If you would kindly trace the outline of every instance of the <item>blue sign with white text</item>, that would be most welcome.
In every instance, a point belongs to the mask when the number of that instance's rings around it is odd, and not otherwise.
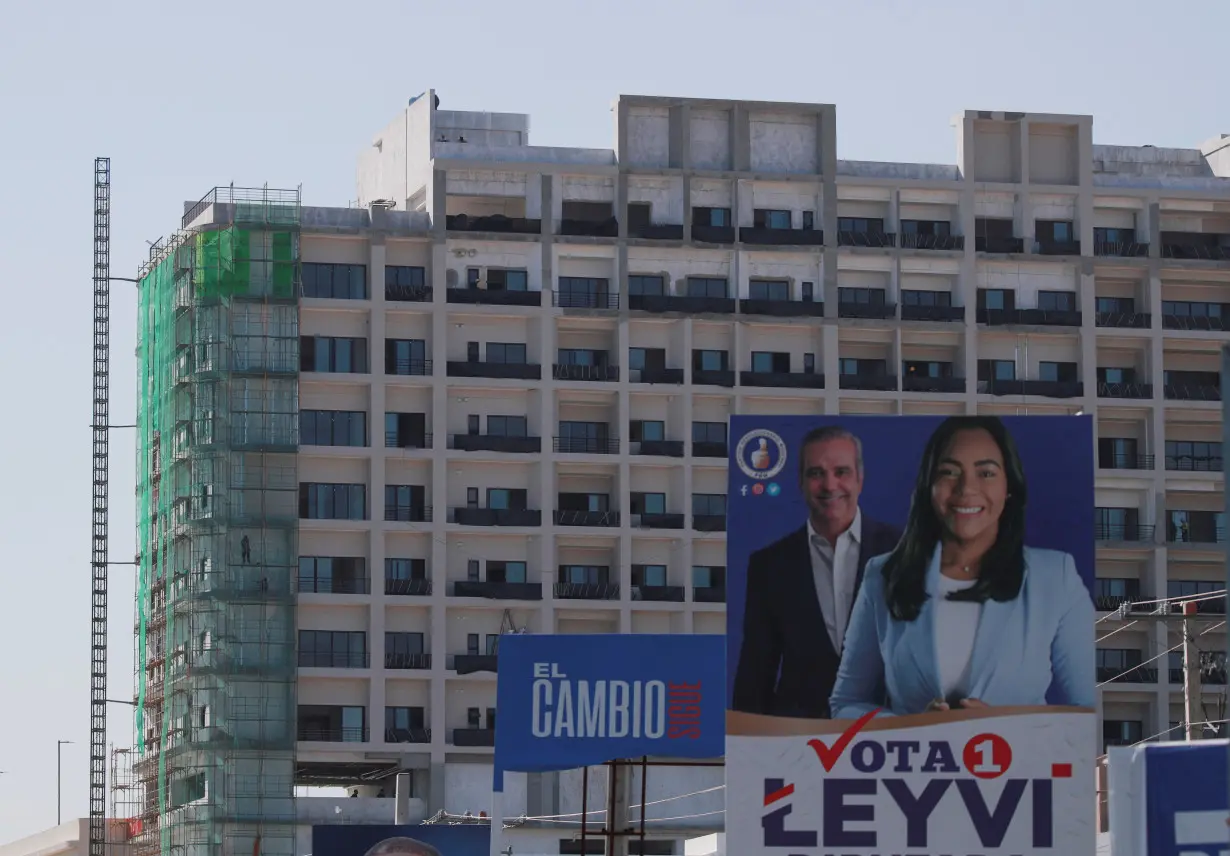
[[[524,635],[502,636],[499,653],[494,790],[502,790],[503,771],[527,772],[572,769],[617,759],[647,756],[682,758],[720,758],[724,750],[725,637],[718,635]]]
[[[1149,746],[1144,749],[1147,853],[1151,856],[1218,856],[1227,850],[1230,834],[1226,824],[1229,803],[1227,749],[1225,741],[1174,743]]]

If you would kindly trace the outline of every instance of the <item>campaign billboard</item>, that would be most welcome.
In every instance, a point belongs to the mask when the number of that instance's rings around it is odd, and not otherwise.
[[[400,826],[388,825],[339,825],[319,825],[312,828],[312,855],[317,856],[489,856],[491,832],[488,825],[465,825],[425,824]]]
[[[528,772],[573,769],[618,759],[648,756],[680,758],[720,758],[724,749],[724,637],[717,635],[559,635],[513,634],[500,638],[493,789],[501,792],[504,771]]]
[[[1095,846],[1094,762],[1096,746],[1093,421],[1085,416],[837,416],[734,416],[731,421],[727,547],[727,834],[730,853],[954,855],[1092,853]]]

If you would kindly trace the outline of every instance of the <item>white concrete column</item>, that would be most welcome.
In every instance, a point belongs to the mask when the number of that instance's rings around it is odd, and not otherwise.
[[[501,856],[504,847],[502,822],[504,815],[504,795],[502,791],[493,791],[490,815],[491,820],[490,827],[489,856]]]
[[[542,586],[544,608],[550,609],[554,599],[554,583],[557,577],[556,546],[556,529],[554,523],[554,511],[558,503],[555,457],[553,450],[553,439],[558,432],[559,412],[557,394],[544,380],[539,398],[540,415],[539,420],[542,430],[543,453],[539,465],[540,487],[543,517],[539,545],[539,576]],[[538,331],[543,365],[543,378],[550,378],[557,355],[556,315],[552,312],[543,312]],[[553,627],[543,627],[542,632],[553,632]]]
[[[613,487],[610,502],[613,508],[620,511],[620,524],[616,549],[618,560],[616,578],[620,588],[620,599],[624,603],[623,612],[627,612],[627,605],[631,600],[631,589],[632,541],[628,518],[626,497],[629,491],[630,475],[630,423],[631,419],[629,350],[630,346],[630,332],[627,314],[621,316],[616,329],[617,362],[620,367],[620,375],[618,384],[615,431],[620,438],[616,483]],[[625,620],[621,617],[621,627]],[[621,632],[630,632],[630,628]]]
[[[370,300],[369,331],[368,433],[371,450],[367,509],[369,521],[368,571],[371,582],[368,625],[369,687],[367,721],[371,744],[384,744],[384,710],[386,702],[384,662],[385,613],[383,587],[385,549],[384,490],[387,479],[383,428],[385,407],[384,342],[386,338],[384,280],[386,249],[383,235],[373,235],[369,245],[368,282]]]
[[[422,526],[432,534],[427,559],[428,578],[431,582],[429,651],[431,655],[430,703],[426,718],[431,729],[433,766],[437,761],[443,765],[445,747],[448,743],[446,682],[448,673],[448,656],[447,637],[448,555],[445,524],[448,516],[448,491],[451,475],[447,470],[448,424],[449,399],[446,374],[448,324],[446,284],[447,244],[442,232],[431,248],[432,256],[430,274],[433,304],[430,351],[433,361],[433,381],[431,393],[431,410],[425,421],[432,434],[432,448],[441,452],[432,455],[430,488],[425,499],[433,510],[433,521]],[[438,809],[443,807],[444,792],[443,776],[433,775],[430,788],[431,799]]]

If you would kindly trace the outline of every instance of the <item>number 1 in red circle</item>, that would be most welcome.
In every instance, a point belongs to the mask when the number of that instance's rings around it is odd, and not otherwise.
[[[974,777],[985,779],[997,778],[1007,772],[1012,762],[1012,751],[1008,742],[997,734],[985,733],[974,736],[968,741],[963,751],[963,764]]]

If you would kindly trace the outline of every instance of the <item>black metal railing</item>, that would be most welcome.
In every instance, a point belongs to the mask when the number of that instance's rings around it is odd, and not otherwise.
[[[297,740],[304,742],[344,742],[348,743],[369,742],[369,730],[365,727],[323,727],[307,726],[300,724],[297,730]]]
[[[711,586],[695,587],[693,590],[693,602],[702,603],[726,603],[726,587],[724,586]]]
[[[966,316],[966,308],[962,306],[931,306],[902,304],[900,308],[902,320],[945,322],[955,322],[964,321]]]
[[[1081,241],[1035,240],[1034,248],[1036,254],[1052,256],[1077,256],[1081,254]]]
[[[1057,326],[1079,327],[1082,323],[1082,312],[1073,310],[1012,309],[978,309],[976,313],[976,321],[993,326],[1008,325]]]
[[[894,233],[879,231],[838,231],[838,246],[882,248],[896,246],[896,237]]]
[[[619,527],[621,518],[619,511],[561,510],[557,509],[554,513],[554,524],[560,526],[611,527]]]
[[[1227,328],[1227,321],[1220,317],[1214,316],[1203,316],[1181,315],[1162,313],[1162,328],[1167,329],[1208,332],[1224,332]]]
[[[775,317],[824,317],[824,306],[823,302],[795,300],[782,300],[747,298],[740,300],[739,305],[741,314],[761,315]]]
[[[541,219],[520,218],[501,215],[476,215],[458,214],[446,216],[446,230],[453,231],[488,232],[523,234],[540,234],[542,230]]]
[[[454,728],[453,733],[453,745],[461,747],[495,747],[495,728]]]
[[[558,234],[562,236],[601,237],[614,238],[618,236],[619,227],[617,218],[612,217],[601,220],[589,220],[562,218],[559,222],[559,229]]]
[[[498,665],[498,654],[460,654],[454,656],[453,669],[460,674],[469,674],[483,671],[496,672]]]
[[[841,374],[839,378],[839,388],[847,390],[894,391],[898,390],[898,378],[894,375],[852,374]]]
[[[537,601],[542,599],[542,583],[494,581],[460,580],[453,583],[453,597],[473,597],[497,600],[514,600]]]
[[[1164,384],[1164,398],[1172,400],[1221,401],[1221,389],[1217,386],[1202,384]]]
[[[556,582],[553,589],[555,598],[564,599],[591,600],[619,600],[620,585],[613,583],[580,583]]]
[[[343,577],[325,578],[309,576],[300,576],[297,581],[299,593],[304,594],[312,593],[319,594],[370,594],[370,577]]]
[[[684,384],[684,370],[679,368],[643,368],[638,370],[631,370],[629,380],[634,383],[661,384]]]
[[[536,509],[504,509],[459,507],[453,509],[453,522],[459,525],[497,527],[501,526],[522,527],[537,527],[541,525],[541,511]]]
[[[628,228],[629,237],[650,240],[659,240],[682,241],[684,237],[684,228],[682,224],[646,224]]]
[[[385,668],[400,670],[425,670],[431,668],[431,655],[425,652],[415,653],[403,653],[385,652]]]
[[[432,433],[426,433],[415,435],[404,436],[399,432],[388,430],[385,434],[385,448],[405,448],[428,449],[432,447]]]
[[[683,457],[685,446],[684,441],[674,440],[643,440],[630,443],[630,453],[636,455],[642,455],[660,457]]]
[[[446,374],[451,377],[541,380],[541,365],[532,363],[521,363],[457,360],[449,360],[446,366]]]
[[[459,286],[446,289],[446,303],[462,304],[516,306],[542,306],[542,292],[537,290],[517,290],[482,288],[470,286]]]
[[[681,513],[642,513],[640,514],[632,514],[632,523],[634,527],[654,529],[672,529],[679,530],[684,528],[685,520],[685,515]]]
[[[896,317],[896,303],[862,303],[850,301],[838,301],[838,318],[865,319],[890,319]]]
[[[385,300],[391,302],[432,302],[433,288],[429,286],[410,286],[386,284],[385,289]]]
[[[727,518],[725,514],[694,514],[692,529],[699,532],[725,532],[727,528]]]
[[[581,454],[618,454],[620,449],[620,442],[618,438],[610,437],[568,437],[554,436],[553,441],[553,452],[558,453]]]
[[[1119,683],[1158,683],[1158,668],[1139,666],[1132,666],[1125,669],[1116,667],[1098,666],[1096,670],[1096,679],[1098,683],[1114,682]]]
[[[620,308],[620,296],[618,292],[606,291],[557,291],[552,292],[553,307],[562,308],[593,309],[605,309],[614,310]]]
[[[720,244],[731,244],[735,242],[736,236],[736,229],[731,226],[717,226],[693,224],[691,228],[691,237],[693,242]]]
[[[418,578],[406,579],[402,578],[386,577],[384,581],[384,594],[392,596],[430,596],[432,592],[432,583],[430,579]]]
[[[1116,524],[1098,523],[1095,527],[1095,536],[1098,541],[1131,543],[1154,544],[1155,526],[1150,524]]]
[[[901,234],[899,237],[901,249],[959,251],[964,249],[964,235],[939,235],[915,234]]]
[[[308,668],[341,668],[360,669],[369,667],[369,654],[364,651],[310,651],[298,650],[298,666]]]
[[[493,452],[527,454],[541,452],[541,437],[476,434],[455,434],[452,438],[452,449],[470,452],[488,451]]]
[[[422,505],[424,506],[389,506],[384,509],[384,520],[390,522],[431,522],[433,518],[433,511],[432,506]]]
[[[397,728],[385,729],[385,742],[391,744],[398,743],[402,744],[413,743],[430,743],[432,731],[428,728],[419,727],[417,728]]]
[[[724,458],[728,456],[728,444],[724,441],[693,441],[692,453],[694,457],[711,457]]]
[[[1054,381],[1031,379],[1018,381],[1021,386],[1021,394],[1055,398],[1074,398],[1083,396],[1083,381]]]
[[[741,243],[757,245],[794,246],[822,246],[824,242],[824,234],[822,230],[810,229],[783,229],[756,227],[739,227],[739,239]]]
[[[1172,471],[1197,472],[1223,472],[1223,458],[1219,456],[1200,457],[1192,456],[1178,456],[1166,455],[1165,460],[1165,469]]]
[[[728,387],[734,387],[736,374],[733,370],[693,369],[692,374],[692,383],[699,385],[706,385]]]
[[[593,365],[565,364],[555,363],[553,367],[553,376],[554,380],[569,381],[614,382],[619,381],[619,367],[612,365]]]
[[[822,389],[825,383],[824,374],[797,372],[776,372],[742,371],[740,375],[740,386],[775,388]]]
[[[681,586],[661,585],[652,586],[642,585],[633,585],[631,589],[631,599],[635,601],[668,602],[685,602],[685,588]]]
[[[964,378],[954,377],[932,377],[913,374],[902,375],[902,387],[904,391],[939,393],[961,393],[965,392],[966,382]]]
[[[385,374],[395,376],[428,376],[432,374],[432,360],[413,358],[402,359],[387,359],[385,365]]]
[[[1101,398],[1138,399],[1151,399],[1154,395],[1153,385],[1142,383],[1118,383],[1098,382],[1097,387],[1097,395]]]
[[[1101,327],[1139,329],[1147,329],[1151,327],[1152,317],[1150,313],[1122,312],[1097,312],[1095,316],[1095,326]]]
[[[1116,454],[1099,456],[1098,462],[1100,467],[1105,469],[1128,470],[1150,470],[1155,468],[1155,455],[1138,455]]]
[[[1020,254],[1024,252],[1024,243],[1022,238],[1012,237],[975,237],[975,251],[980,252],[1003,254]]]
[[[629,295],[628,302],[629,309],[654,313],[665,313],[676,312],[688,314],[731,314],[735,312],[737,302],[734,298],[682,295],[634,295]]]
[[[1139,242],[1111,241],[1094,241],[1094,256],[1140,257],[1147,257],[1149,253],[1149,244]]]
[[[1168,527],[1167,542],[1171,544],[1192,544],[1196,545],[1213,544],[1226,543],[1226,531],[1225,527],[1200,528],[1193,531],[1190,527],[1187,531],[1172,525]]]

